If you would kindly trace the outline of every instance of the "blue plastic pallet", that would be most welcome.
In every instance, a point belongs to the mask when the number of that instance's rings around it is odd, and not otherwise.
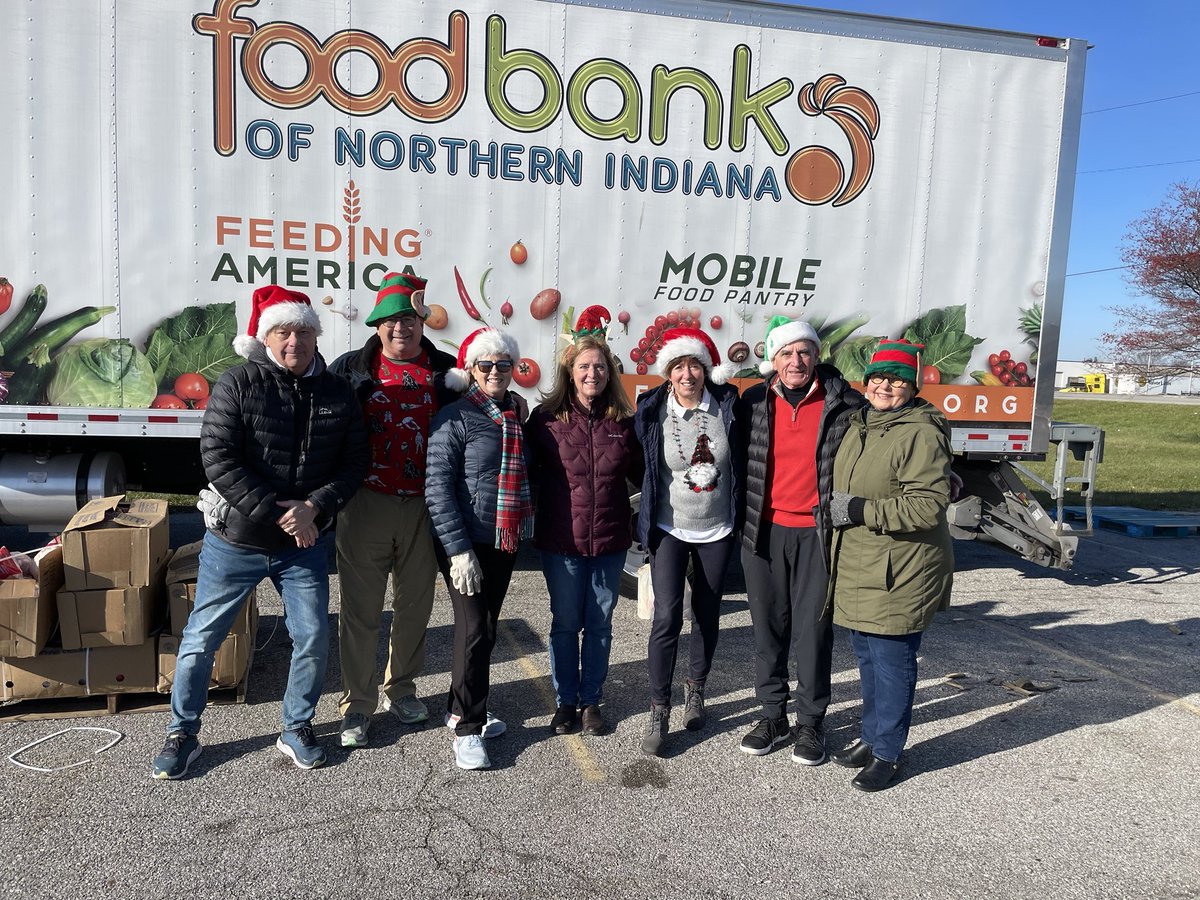
[[[1142,538],[1159,537],[1186,537],[1200,535],[1200,514],[1148,510],[1130,507],[1111,506],[1107,507],[1093,507],[1093,524],[1097,526],[1126,532],[1130,536]],[[1084,507],[1066,507],[1063,513],[1069,518],[1085,520]]]

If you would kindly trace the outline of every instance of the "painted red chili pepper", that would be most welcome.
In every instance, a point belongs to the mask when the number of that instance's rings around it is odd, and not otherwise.
[[[466,311],[471,318],[482,321],[482,318],[471,299],[468,293],[462,278],[456,266],[453,268],[457,288],[460,299]]]
[[[14,290],[12,285],[7,278],[0,277],[0,316],[8,311],[11,305]]]

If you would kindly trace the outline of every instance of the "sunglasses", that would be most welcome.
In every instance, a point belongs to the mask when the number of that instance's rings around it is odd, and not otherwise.
[[[880,385],[887,381],[893,388],[898,388],[911,385],[913,383],[906,379],[895,376],[891,376],[877,373],[872,375],[868,378],[868,382],[875,385]]]
[[[490,360],[478,360],[475,365],[482,372],[486,374],[491,372],[494,366],[499,372],[506,373],[512,370],[514,365],[513,361],[509,360],[492,361]]]

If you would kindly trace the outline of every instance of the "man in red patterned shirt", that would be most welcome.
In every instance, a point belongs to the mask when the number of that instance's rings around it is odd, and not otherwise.
[[[431,420],[438,409],[457,396],[444,385],[444,373],[455,365],[455,357],[436,349],[423,333],[428,310],[424,302],[425,280],[411,274],[388,273],[379,290],[374,309],[365,322],[376,330],[361,349],[340,356],[329,369],[351,381],[365,417],[372,458],[365,481],[338,518],[336,544],[341,593],[339,632],[343,692],[340,699],[342,746],[366,746],[371,717],[379,704],[406,725],[426,721],[429,710],[416,695],[415,680],[424,665],[426,628],[431,614],[437,564],[424,494],[426,450]],[[389,573],[392,578],[393,608],[388,657],[382,687],[377,690],[377,646]]]

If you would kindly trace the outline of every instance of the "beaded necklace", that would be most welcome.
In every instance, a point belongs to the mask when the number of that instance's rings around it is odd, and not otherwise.
[[[668,408],[672,422],[672,434],[678,455],[681,461],[688,465],[684,473],[684,482],[696,493],[715,491],[719,478],[719,470],[716,465],[707,433],[708,414],[697,406],[696,411],[699,433],[690,459],[685,453],[681,433],[680,419],[673,406],[668,402]]]

